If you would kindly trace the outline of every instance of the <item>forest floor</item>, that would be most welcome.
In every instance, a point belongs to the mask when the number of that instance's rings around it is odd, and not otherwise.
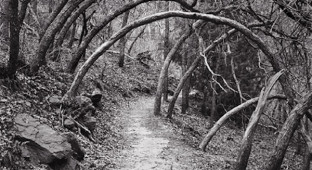
[[[224,125],[212,139],[207,148],[207,153],[197,149],[199,144],[209,130],[208,117],[201,114],[199,102],[194,99],[190,100],[190,107],[186,114],[180,114],[180,100],[176,104],[173,119],[166,119],[164,113],[169,103],[163,103],[161,115],[157,117],[153,116],[154,93],[156,89],[158,68],[147,69],[135,63],[122,69],[118,68],[114,57],[108,57],[103,61],[94,66],[81,85],[80,93],[84,92],[91,93],[94,88],[92,83],[94,79],[101,81],[104,85],[102,104],[97,110],[97,125],[94,136],[98,141],[94,143],[77,133],[78,141],[86,152],[85,159],[81,164],[83,169],[94,170],[108,169],[141,170],[159,169],[163,170],[214,169],[212,170],[232,169],[240,147],[240,143],[244,132],[244,128],[235,126],[231,121]],[[14,150],[14,155],[11,161],[19,170],[38,169],[36,165],[30,165],[20,157],[18,149],[15,156],[15,145],[12,130],[14,117],[21,112],[41,118],[46,124],[60,132],[68,132],[68,130],[61,127],[59,117],[59,107],[52,106],[49,101],[50,96],[63,96],[72,82],[73,76],[60,72],[53,71],[58,69],[48,67],[41,70],[37,77],[28,77],[22,73],[18,75],[19,89],[14,91],[0,83],[0,163],[7,151]],[[278,133],[261,126],[259,126],[254,137],[253,146],[249,160],[247,169],[260,170],[268,159],[273,148]],[[282,168],[291,170],[300,169],[302,156],[296,153],[297,140],[293,140],[288,150]],[[102,63],[107,63],[104,67],[100,67]]]
[[[198,145],[200,141],[207,132],[206,126],[208,121],[201,116],[186,114],[188,115],[175,114],[172,120],[167,119],[164,115],[157,117],[153,115],[153,111],[154,97],[143,95],[130,100],[126,102],[120,107],[119,114],[115,115],[116,121],[115,123],[120,125],[120,137],[117,145],[122,146],[117,149],[113,150],[110,166],[105,167],[108,169],[129,170],[191,170],[212,169],[217,170],[232,169],[239,149],[241,138],[243,134],[243,129],[239,129],[230,123],[226,126],[221,128],[208,146],[208,151],[204,152],[198,149]],[[265,160],[267,160],[270,152],[273,148],[276,134],[270,133],[265,129],[259,128],[256,137],[250,159],[248,169],[260,170]],[[297,169],[298,165],[298,158],[294,153],[296,148],[292,147],[287,155],[282,169]],[[179,99],[177,104],[179,106]],[[163,105],[166,107],[167,103]]]

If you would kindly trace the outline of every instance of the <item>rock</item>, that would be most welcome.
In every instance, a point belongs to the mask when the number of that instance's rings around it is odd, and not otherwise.
[[[66,138],[63,137],[57,132],[45,124],[41,124],[38,120],[26,114],[20,114],[15,117],[15,124],[17,132],[16,133],[16,139],[22,141],[27,141],[26,146],[30,151],[35,159],[39,160],[40,163],[48,164],[58,159],[62,159],[71,155],[72,152],[71,147]]]
[[[142,90],[143,93],[151,94],[151,89],[147,87],[143,87]]]
[[[197,99],[203,99],[203,93],[197,90],[191,90],[189,94],[189,96]]]
[[[97,88],[92,92],[91,99],[91,100],[94,105],[96,105],[101,101],[102,95],[101,90]]]
[[[173,96],[174,95],[174,91],[169,89],[167,91],[168,95]]]
[[[75,128],[75,122],[69,119],[65,119],[64,123],[64,127],[65,127],[71,130]]]
[[[50,104],[52,105],[50,106],[60,106],[62,103],[62,97],[60,96],[55,96],[57,95],[49,97],[49,99],[48,99]]]
[[[84,159],[85,153],[85,152],[81,147],[77,139],[73,133],[66,133],[62,135],[67,139],[67,142],[69,142],[73,151],[73,156],[76,160],[81,161]]]
[[[79,96],[75,97],[75,99],[76,103],[80,106],[78,107],[84,107],[90,105],[92,105],[92,102],[90,98],[85,96]]]
[[[96,126],[96,118],[94,117],[90,117],[86,116],[81,119],[83,120],[81,120],[84,125],[92,132],[95,130]]]

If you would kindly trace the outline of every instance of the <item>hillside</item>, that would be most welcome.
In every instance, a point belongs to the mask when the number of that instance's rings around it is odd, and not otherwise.
[[[0,156],[1,167],[6,166],[16,169],[37,169],[37,165],[30,164],[21,157],[21,151],[18,146],[23,144],[15,140],[14,118],[19,114],[26,114],[32,116],[51,127],[58,132],[69,132],[67,128],[62,127],[60,113],[62,109],[58,104],[68,89],[73,79],[72,75],[61,72],[63,66],[55,64],[41,69],[38,75],[30,77],[24,74],[22,69],[18,73],[18,79],[14,86],[8,86],[10,80],[1,80],[0,95],[0,116],[1,120],[0,127],[0,146],[1,158]],[[83,95],[86,94],[91,94],[96,87],[96,82],[100,82],[103,89],[102,94],[102,99],[99,105],[96,109],[96,129],[94,133],[97,143],[92,142],[87,138],[76,133],[79,142],[86,151],[86,161],[82,164],[87,167],[92,165],[96,159],[102,159],[98,164],[104,165],[110,162],[110,158],[114,153],[115,149],[119,147],[115,142],[121,140],[121,135],[117,132],[121,129],[121,124],[116,124],[115,119],[118,119],[120,107],[129,102],[138,96],[145,94],[151,95],[155,91],[156,77],[158,70],[155,66],[148,70],[136,60],[128,60],[127,66],[121,69],[115,64],[116,59],[108,53],[108,57],[102,63],[98,63],[85,78],[84,82],[80,87],[79,93]],[[111,151],[110,155],[108,151]]]
[[[207,153],[197,150],[199,142],[208,131],[208,119],[200,114],[196,101],[192,101],[191,107],[187,114],[183,115],[179,114],[179,101],[174,118],[170,120],[152,115],[153,97],[156,88],[157,76],[159,69],[155,63],[148,69],[135,60],[127,59],[126,66],[122,69],[116,66],[116,57],[110,54],[94,66],[81,85],[79,93],[84,95],[92,92],[96,87],[95,80],[99,82],[103,87],[101,103],[96,108],[96,128],[94,132],[95,143],[78,132],[74,133],[85,153],[85,158],[79,165],[85,169],[139,169],[143,168],[150,169],[231,169],[237,154],[243,130],[237,127],[234,122],[227,124],[212,140]],[[60,115],[61,108],[55,105],[69,87],[73,79],[71,75],[56,71],[59,67],[55,65],[50,67],[43,67],[37,76],[29,77],[20,72],[18,74],[18,80],[15,87],[7,87],[4,79],[0,89],[1,131],[0,148],[1,153],[0,165],[16,169],[47,169],[46,165],[33,163],[21,157],[23,152],[20,148],[24,142],[14,140],[15,134],[13,122],[16,115],[23,113],[34,117],[60,133],[69,132],[66,128],[62,127]],[[252,154],[250,158],[250,168],[259,169],[274,145],[274,139],[276,135],[273,131],[269,131],[264,127],[260,128],[257,133]],[[299,158],[293,157],[296,148],[292,147],[283,166],[296,170]],[[166,103],[163,107],[163,114],[167,105]]]

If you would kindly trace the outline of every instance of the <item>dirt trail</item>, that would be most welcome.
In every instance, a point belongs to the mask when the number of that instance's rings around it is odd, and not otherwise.
[[[153,116],[152,112],[154,99],[150,97],[142,97],[135,102],[131,104],[129,109],[122,112],[122,121],[124,128],[123,134],[126,140],[125,143],[126,147],[122,151],[116,163],[117,167],[113,169],[132,170],[177,170],[200,169],[207,169],[207,163],[214,160],[210,155],[208,158],[212,158],[209,162],[207,159],[207,155],[204,156],[202,152],[190,147],[183,142],[169,125],[166,125],[164,118]],[[204,168],[203,163],[206,165]],[[222,170],[224,167],[220,167]]]

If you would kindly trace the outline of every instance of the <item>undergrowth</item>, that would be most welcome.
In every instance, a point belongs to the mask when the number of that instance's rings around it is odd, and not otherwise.
[[[118,111],[120,106],[132,97],[145,93],[152,93],[156,88],[156,76],[159,71],[154,66],[149,69],[142,66],[137,62],[128,62],[124,68],[118,68],[115,56],[111,56],[103,60],[99,60],[89,71],[79,89],[79,94],[86,93],[91,93],[95,88],[95,81],[101,82],[103,87],[101,105],[97,109],[97,127],[95,131],[95,137],[98,143],[93,143],[86,138],[77,134],[77,137],[82,146],[87,152],[85,159],[82,164],[85,168],[90,169],[104,168],[111,164],[115,149],[119,147],[118,142],[121,138],[119,133],[120,127],[115,120],[118,115]],[[50,98],[54,96],[61,98],[68,90],[75,76],[62,72],[63,66],[57,63],[53,63],[41,68],[39,72],[36,76],[29,77],[20,70],[17,74],[14,89],[7,80],[0,81],[0,168],[5,166],[9,169],[37,169],[46,168],[42,165],[33,165],[21,158],[20,153],[16,146],[19,145],[14,139],[14,117],[18,114],[23,113],[31,115],[38,119],[43,123],[47,124],[54,129],[60,132],[64,132],[69,131],[61,126],[60,108],[51,105]]]

